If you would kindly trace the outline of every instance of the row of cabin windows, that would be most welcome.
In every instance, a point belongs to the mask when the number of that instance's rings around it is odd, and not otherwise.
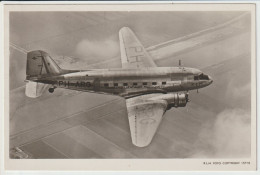
[[[108,87],[110,85],[108,83],[104,83],[104,87]],[[147,85],[148,83],[147,82],[143,82],[142,85]],[[157,85],[157,82],[152,82],[152,85]],[[123,86],[128,86],[128,83],[123,83]],[[137,83],[133,83],[133,86],[137,86],[139,84]],[[118,87],[118,83],[114,83],[114,86],[117,87]],[[162,85],[166,85],[166,82],[162,82]]]

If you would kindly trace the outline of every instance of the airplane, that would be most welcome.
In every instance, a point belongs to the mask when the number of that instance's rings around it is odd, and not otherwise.
[[[50,93],[54,92],[55,88],[62,88],[81,91],[114,95],[125,98],[132,142],[136,147],[145,147],[150,144],[156,132],[165,112],[173,107],[185,107],[189,101],[187,93],[191,90],[196,90],[210,85],[213,81],[210,76],[195,68],[182,67],[180,62],[178,67],[157,67],[152,58],[131,29],[127,27],[122,27],[119,32],[120,49],[122,68],[102,69],[72,70],[66,70],[59,67],[57,63],[53,60],[49,54],[41,50],[35,50],[27,53],[26,80],[26,86],[25,93],[27,97],[36,98],[42,95],[47,89]]]

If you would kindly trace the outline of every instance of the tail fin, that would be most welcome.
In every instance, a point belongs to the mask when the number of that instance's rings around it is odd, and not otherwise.
[[[61,74],[63,70],[58,66],[50,56],[49,54],[45,52],[40,50],[35,50],[37,51],[32,51],[28,53],[27,52],[27,57],[26,78],[27,80],[26,84],[26,88],[25,92],[26,96],[33,98],[36,98],[42,95],[51,85],[35,82],[33,80],[48,76]]]
[[[29,80],[30,80],[31,77],[43,77],[49,75],[56,75],[61,73],[62,71],[62,70],[54,61],[50,56],[49,54],[45,52],[40,50],[35,50],[37,51],[32,51],[27,54],[27,60],[26,75],[26,79]]]

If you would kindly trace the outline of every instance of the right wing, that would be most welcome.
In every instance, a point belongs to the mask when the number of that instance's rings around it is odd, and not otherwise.
[[[139,147],[144,147],[149,145],[157,130],[162,119],[163,115],[167,108],[168,103],[164,100],[142,100],[143,96],[133,98],[129,99],[126,100],[126,104],[127,108],[131,135],[132,141],[133,144]]]
[[[141,43],[137,38],[130,28],[126,27],[122,27],[119,32],[120,46],[121,57],[122,67],[125,68],[132,68],[151,67],[157,67],[153,60],[149,54]]]

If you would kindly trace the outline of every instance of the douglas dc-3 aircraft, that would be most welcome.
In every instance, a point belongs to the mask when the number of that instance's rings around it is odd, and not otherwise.
[[[126,99],[126,103],[132,141],[133,144],[139,147],[144,147],[150,144],[160,123],[165,112],[173,107],[185,107],[188,101],[188,90],[194,90],[208,86],[213,82],[212,78],[197,69],[178,66],[180,67],[157,67],[152,58],[131,30],[125,26],[119,32],[120,45],[122,68],[108,69],[72,70],[67,70],[61,69],[47,53],[39,50],[27,53],[26,84],[26,96],[34,98],[41,96],[44,91],[48,89],[50,93],[53,93],[55,88],[63,88],[81,91],[110,94],[120,96]]]

